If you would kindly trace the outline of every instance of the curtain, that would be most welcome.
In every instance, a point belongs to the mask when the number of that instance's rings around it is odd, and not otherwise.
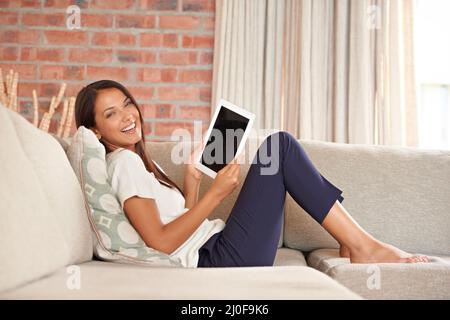
[[[223,98],[256,114],[254,129],[279,129],[281,124],[280,102],[281,98],[281,77],[284,18],[284,1],[274,0],[216,0],[216,22],[214,52],[214,62],[212,94],[212,108],[214,109],[219,98]]]
[[[213,106],[218,98],[224,98],[255,112],[258,128],[274,128],[288,131],[300,139],[311,139],[335,142],[417,146],[417,122],[413,46],[413,0],[238,0],[218,0],[216,6],[216,33],[214,57],[213,96]]]

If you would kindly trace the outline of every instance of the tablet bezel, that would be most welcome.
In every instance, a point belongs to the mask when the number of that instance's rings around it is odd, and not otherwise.
[[[200,161],[203,155],[206,145],[209,140],[212,130],[217,120],[218,115],[221,109],[222,108],[226,108],[248,119],[249,121],[239,145],[236,153],[233,160],[240,155],[245,146],[246,141],[252,129],[255,118],[255,114],[252,113],[224,99],[220,99],[216,106],[216,108],[208,129],[203,139],[204,144],[202,147],[201,151],[195,160],[194,166],[201,171],[207,175],[214,179],[216,177],[217,173],[204,165]]]

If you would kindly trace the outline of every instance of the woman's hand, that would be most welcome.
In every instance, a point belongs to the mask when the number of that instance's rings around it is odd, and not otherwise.
[[[239,180],[240,166],[239,159],[235,159],[219,171],[216,176],[212,185],[209,190],[220,202],[224,199],[231,193],[233,192],[235,188],[239,185]]]
[[[203,145],[203,139],[202,139],[199,145],[194,150],[192,154],[190,155],[188,163],[186,164],[185,171],[185,178],[192,179],[198,182],[200,182],[203,176],[203,173],[194,166],[194,162],[198,157],[202,149]]]

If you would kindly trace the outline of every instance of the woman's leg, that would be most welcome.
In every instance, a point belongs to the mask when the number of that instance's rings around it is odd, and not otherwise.
[[[341,244],[340,255],[351,259],[351,263],[378,263],[382,262],[387,263],[414,262],[428,262],[428,258],[424,256],[414,256],[388,244],[382,242],[376,239],[368,233],[356,222],[338,201],[332,207],[330,211],[321,225]]]
[[[297,140],[288,132],[277,132],[266,139],[260,147],[252,163],[237,200],[223,231],[215,235],[200,249],[199,267],[260,266],[272,266],[274,260],[281,231],[285,198],[285,192],[288,191],[295,201],[333,236],[343,247],[342,252],[348,254],[352,262],[366,263],[371,262],[427,262],[427,257],[414,257],[392,246],[383,243],[375,239],[359,226],[340,203],[344,199],[341,195],[342,191],[333,185],[318,172]],[[270,161],[260,156],[268,152]],[[278,168],[274,171],[269,168]]]
[[[198,266],[203,267],[213,266],[217,267],[240,266],[273,266],[281,231],[286,191],[292,196],[295,201],[317,221],[321,223],[336,200],[342,201],[341,191],[325,179],[316,169],[301,146],[292,135],[286,132],[278,132],[269,136],[261,145],[252,163],[237,200],[227,221],[225,229],[211,238],[200,250],[200,257]]]

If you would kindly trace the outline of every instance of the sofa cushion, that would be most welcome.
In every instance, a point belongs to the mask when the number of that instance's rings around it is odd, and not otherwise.
[[[92,242],[90,230],[83,203],[83,196],[76,177],[62,148],[51,135],[35,127],[20,115],[0,105],[0,178],[0,291],[20,285],[26,282],[46,275],[66,265],[83,262],[92,259]]]
[[[298,250],[294,249],[284,248],[279,248],[277,251],[274,263],[274,266],[307,266],[307,264],[304,256],[302,252]]]
[[[298,266],[270,267],[204,268],[146,268],[141,266],[117,264],[98,261],[91,261],[80,265],[78,270],[72,272],[72,276],[81,275],[80,279],[71,279],[71,289],[67,288],[68,275],[65,269],[61,270],[49,277],[45,278],[13,291],[0,295],[0,299],[148,299],[219,300],[262,299],[266,300],[333,299],[361,299],[360,297],[324,274],[311,268]]]
[[[180,260],[146,246],[144,242],[127,218],[114,191],[111,186],[107,171],[107,166],[105,156],[105,149],[92,131],[80,125],[67,150],[67,154],[84,192],[85,204],[92,227],[94,240],[94,255],[100,259],[119,262],[140,263],[150,266],[181,266]]]
[[[314,268],[325,273],[345,286],[365,298],[370,299],[450,299],[450,257],[432,257],[431,263],[401,263],[397,264],[393,263],[371,264],[351,264],[348,258],[340,258],[338,249],[320,249],[309,254],[307,260],[309,265]]]
[[[302,145],[319,171],[334,184],[342,190],[345,198],[342,204],[361,226],[378,239],[396,246],[406,251],[440,255],[450,255],[450,234],[449,230],[450,220],[450,151],[428,150],[400,147],[357,145],[312,141],[301,141]],[[306,251],[322,248],[338,248],[337,242],[316,222],[288,196],[286,201],[285,246]]]

